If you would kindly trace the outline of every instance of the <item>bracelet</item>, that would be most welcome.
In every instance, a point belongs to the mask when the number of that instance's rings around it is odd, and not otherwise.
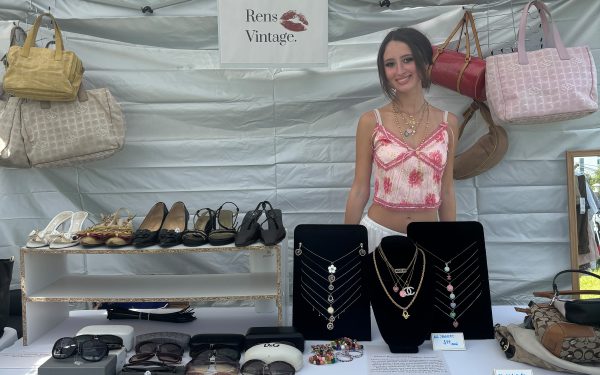
[[[346,350],[345,353],[353,358],[359,358],[363,356],[363,349],[349,349],[351,350]]]
[[[342,337],[342,338],[335,340],[331,341],[331,346],[336,350],[361,350],[364,348],[363,345],[359,344],[356,339],[351,339],[347,337]]]
[[[324,354],[315,354],[309,357],[309,363],[316,365],[321,365],[332,364],[336,363],[336,357],[332,351],[331,352],[327,352],[323,355]]]
[[[345,351],[343,352],[336,352],[335,356],[338,361],[341,362],[349,362],[353,360],[353,358],[352,356],[348,354],[349,353]]]

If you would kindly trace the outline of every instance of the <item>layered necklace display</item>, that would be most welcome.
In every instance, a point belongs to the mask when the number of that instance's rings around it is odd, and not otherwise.
[[[474,251],[469,256],[458,264],[451,267],[451,263],[463,254],[474,247],[477,242],[476,241],[462,250],[449,260],[445,260],[432,252],[419,246],[419,248],[423,250],[443,264],[443,268],[438,264],[434,264],[437,285],[434,306],[445,315],[452,319],[452,324],[456,329],[459,325],[458,320],[465,312],[469,310],[482,294],[482,286],[479,269],[479,258],[476,256],[478,251]]]
[[[296,257],[301,257],[303,263],[300,272],[300,295],[319,315],[325,318],[327,322],[326,326],[327,330],[333,330],[336,319],[361,297],[361,285],[362,259],[367,253],[362,242],[355,248],[334,260],[328,259],[309,249],[300,242],[294,252]]]
[[[373,254],[373,258],[375,270],[380,283],[385,293],[391,302],[402,311],[402,317],[407,320],[410,316],[408,310],[416,300],[422,285],[426,266],[426,262],[425,253],[420,249],[415,246],[415,252],[409,263],[404,267],[395,267],[389,262],[380,244]],[[387,285],[382,278],[377,260],[378,254],[390,276],[392,282],[391,286]],[[415,287],[413,280],[418,254],[421,254],[422,262],[422,267],[418,283]],[[406,304],[402,305],[395,300],[399,298],[403,300],[410,297],[410,301]]]
[[[429,104],[426,100],[415,114],[420,114],[418,121],[416,116],[405,112],[400,110],[396,102],[392,101],[394,120],[397,127],[402,133],[405,138],[408,138],[413,135],[417,133],[417,126],[422,123],[426,113],[427,113],[427,117],[425,133],[426,134],[427,129],[429,122],[428,115],[429,117]],[[402,127],[400,123],[400,117],[403,123],[407,126],[406,128]]]

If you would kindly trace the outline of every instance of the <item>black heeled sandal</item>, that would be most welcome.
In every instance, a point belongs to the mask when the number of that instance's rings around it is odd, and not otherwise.
[[[286,231],[283,225],[282,218],[282,213],[280,209],[274,209],[269,201],[263,201],[262,205],[266,218],[260,225],[260,237],[264,245],[271,246],[275,245],[283,240],[286,235]],[[267,224],[267,229],[262,228],[265,221]]]
[[[259,240],[260,236],[260,225],[258,222],[259,217],[261,216],[263,211],[261,208],[265,202],[260,202],[253,211],[247,212],[243,219],[239,229],[235,237],[235,246],[241,247],[250,245],[254,243]]]
[[[239,210],[238,206],[232,202],[224,202],[216,212],[216,220],[219,227],[211,231],[208,236],[209,243],[214,246],[222,246],[234,242],[237,231],[236,227]],[[227,204],[235,205],[235,212],[223,208]]]
[[[161,202],[157,202],[150,210],[137,230],[133,234],[132,244],[137,247],[143,247],[152,245],[158,243],[158,234],[168,213],[165,203]]]
[[[163,247],[168,247],[177,245],[181,243],[182,233],[186,231],[189,218],[189,213],[183,202],[179,201],[174,203],[168,213],[158,234],[159,245]]]
[[[214,230],[216,226],[216,215],[215,211],[209,208],[204,208],[197,211],[194,216],[193,229],[185,231],[182,235],[182,243],[186,246],[200,246],[208,243],[208,236],[212,230]]]

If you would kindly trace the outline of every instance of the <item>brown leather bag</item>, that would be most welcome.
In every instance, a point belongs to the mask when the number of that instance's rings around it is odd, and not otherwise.
[[[480,138],[476,143],[460,154],[455,156],[453,173],[454,179],[460,180],[470,178],[479,175],[492,168],[500,162],[508,149],[508,137],[506,131],[502,127],[495,124],[491,116],[489,108],[485,103],[474,100],[463,114],[464,120],[460,127],[459,136],[459,140],[462,135],[465,127],[476,111],[479,109],[482,116],[489,128],[489,132]]]

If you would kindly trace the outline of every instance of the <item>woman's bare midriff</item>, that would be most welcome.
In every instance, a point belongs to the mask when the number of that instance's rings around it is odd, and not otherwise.
[[[438,221],[438,209],[406,210],[390,209],[375,203],[371,205],[368,211],[369,218],[381,225],[398,232],[406,233],[408,224],[412,222],[434,221]]]

